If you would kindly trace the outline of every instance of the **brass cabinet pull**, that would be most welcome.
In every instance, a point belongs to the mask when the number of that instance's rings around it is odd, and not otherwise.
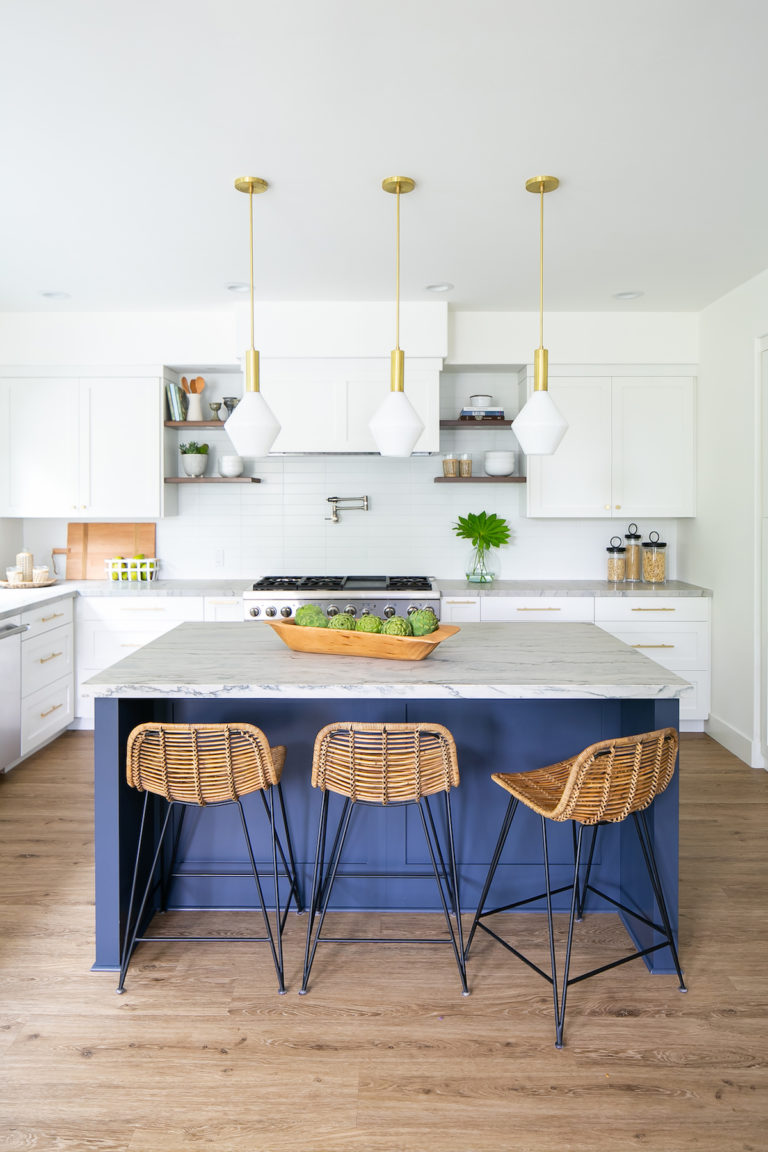
[[[139,642],[130,643],[132,642],[122,642],[119,646],[124,647],[137,648],[141,646]]]
[[[677,610],[676,608],[672,607],[666,607],[644,608],[635,607],[635,608],[630,609],[634,612],[647,612],[651,611],[660,612],[673,612]]]
[[[630,645],[634,648],[663,649],[671,649],[675,647],[675,645],[662,643],[663,644],[636,644]]]
[[[40,713],[40,717],[41,719],[46,717],[55,711],[63,706],[61,703],[54,705],[45,712]]]
[[[478,603],[478,599],[467,599],[463,600],[455,599],[446,599],[444,603],[451,605],[474,605]]]
[[[45,616],[41,617],[41,622],[44,623],[49,621],[63,616],[63,613],[55,613],[47,617]]]
[[[58,657],[64,654],[61,652],[53,652],[47,657],[39,658],[39,663],[43,664],[48,662],[57,657]]]
[[[547,606],[542,607],[519,607],[515,610],[519,612],[536,611],[562,611],[561,607]]]

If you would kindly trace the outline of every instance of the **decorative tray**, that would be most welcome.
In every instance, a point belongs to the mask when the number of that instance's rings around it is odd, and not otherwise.
[[[294,620],[275,622],[268,622],[284,643],[294,651],[401,660],[421,660],[430,654],[439,643],[460,631],[460,627],[453,625],[440,625],[434,632],[418,637],[402,637],[318,627],[296,626]]]
[[[44,581],[32,582],[20,582],[10,583],[6,581],[0,581],[0,587],[18,590],[23,590],[48,587],[56,584],[58,579],[49,579]]]

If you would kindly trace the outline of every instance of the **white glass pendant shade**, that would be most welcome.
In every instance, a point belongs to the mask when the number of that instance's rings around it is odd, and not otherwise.
[[[224,427],[238,455],[253,457],[267,456],[280,430],[280,425],[260,392],[246,390],[242,398],[226,421]]]
[[[403,391],[390,391],[370,421],[369,426],[379,452],[382,456],[405,457],[411,455],[415,445],[424,430],[424,424]]]
[[[535,390],[513,422],[513,431],[525,455],[548,455],[554,453],[563,438],[568,426],[547,390]]]

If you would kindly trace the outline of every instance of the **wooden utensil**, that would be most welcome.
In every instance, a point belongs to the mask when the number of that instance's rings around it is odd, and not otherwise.
[[[193,394],[198,394],[202,392],[205,385],[204,378],[199,376],[189,381],[189,391]]]
[[[189,395],[190,390],[188,382],[186,377],[181,377],[181,384],[184,391]]]

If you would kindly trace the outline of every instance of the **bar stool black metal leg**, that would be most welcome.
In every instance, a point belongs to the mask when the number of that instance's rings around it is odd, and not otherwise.
[[[567,992],[569,985],[569,977],[574,926],[580,898],[579,889],[579,868],[581,860],[582,842],[584,826],[580,824],[578,829],[574,870],[574,880],[572,890],[568,929],[559,1012],[556,1005],[556,1048],[562,1048]]]
[[[354,805],[346,798],[337,827],[332,850],[327,869],[323,875],[323,861],[317,858],[315,870],[316,881],[313,885],[313,899],[308,928],[302,984],[299,995],[306,994],[309,976],[320,937],[333,886],[339,865]],[[323,805],[321,816],[320,834],[318,838],[318,853],[325,840],[325,826],[327,822],[328,806],[328,791],[323,794]],[[318,918],[313,940],[313,921],[316,914]]]
[[[272,787],[277,789],[283,827],[286,839],[287,859],[279,834],[275,832],[276,844],[286,876],[289,880],[290,886],[284,914],[282,926],[284,927],[291,899],[295,897],[297,914],[304,912],[303,898],[295,862],[290,833],[287,821],[281,786],[279,782]],[[260,795],[268,819],[270,819],[270,809],[264,790],[261,790]]]
[[[251,867],[263,916],[266,931],[278,980],[278,989],[281,994],[285,992],[282,961],[278,956],[272,929],[269,919],[249,834],[241,799],[238,798],[236,802],[240,812],[241,822]],[[278,905],[277,922],[279,936],[279,907]]]
[[[162,827],[138,911],[132,926],[132,919],[141,854],[146,828],[146,817],[151,793],[145,792],[140,828],[126,922],[117,993],[122,994],[128,966],[133,953],[160,855],[174,804],[168,803]]]
[[[423,800],[434,844],[442,875],[449,893],[450,902],[453,907],[455,901],[454,892],[452,888],[452,882],[443,856],[430,802],[428,796],[423,796]],[[444,797],[448,795],[445,792]]]
[[[457,942],[457,937],[450,919],[450,913],[439,871],[436,853],[430,838],[428,825],[424,810],[423,804],[419,802],[419,810],[421,817],[423,829],[441,901],[444,916],[448,929],[462,985],[463,994],[468,994],[465,966],[463,955],[460,951]],[[453,856],[450,843],[447,851]],[[458,909],[458,900],[456,904]]]
[[[580,884],[578,897],[576,921],[580,923],[583,918],[586,898],[593,861],[597,832],[599,825],[596,824],[591,826],[592,833],[584,879]],[[577,848],[577,842],[576,821],[571,821],[574,857],[574,861],[576,860]]]
[[[470,948],[477,928],[478,923],[482,916],[485,904],[511,825],[518,803],[517,798],[511,797],[508,803],[495,849],[484,884],[465,948],[465,962],[468,957]]]
[[[178,817],[174,834],[171,855],[167,868],[162,869],[163,873],[159,911],[167,912],[169,894],[177,859],[182,829],[186,812],[186,805],[178,805]]]
[[[680,991],[687,992],[672,931],[671,925],[655,858],[652,840],[647,826],[646,815],[644,811],[633,813],[633,818],[640,842],[649,876],[662,920],[664,930],[678,978]]]
[[[450,795],[447,791],[444,795],[445,799],[446,823],[448,831],[448,841],[449,861],[454,899],[454,912],[457,923],[457,935],[459,951],[462,959],[462,971],[466,977],[466,964],[464,958],[463,927],[461,917],[461,911],[459,893],[459,883],[450,799]]]

